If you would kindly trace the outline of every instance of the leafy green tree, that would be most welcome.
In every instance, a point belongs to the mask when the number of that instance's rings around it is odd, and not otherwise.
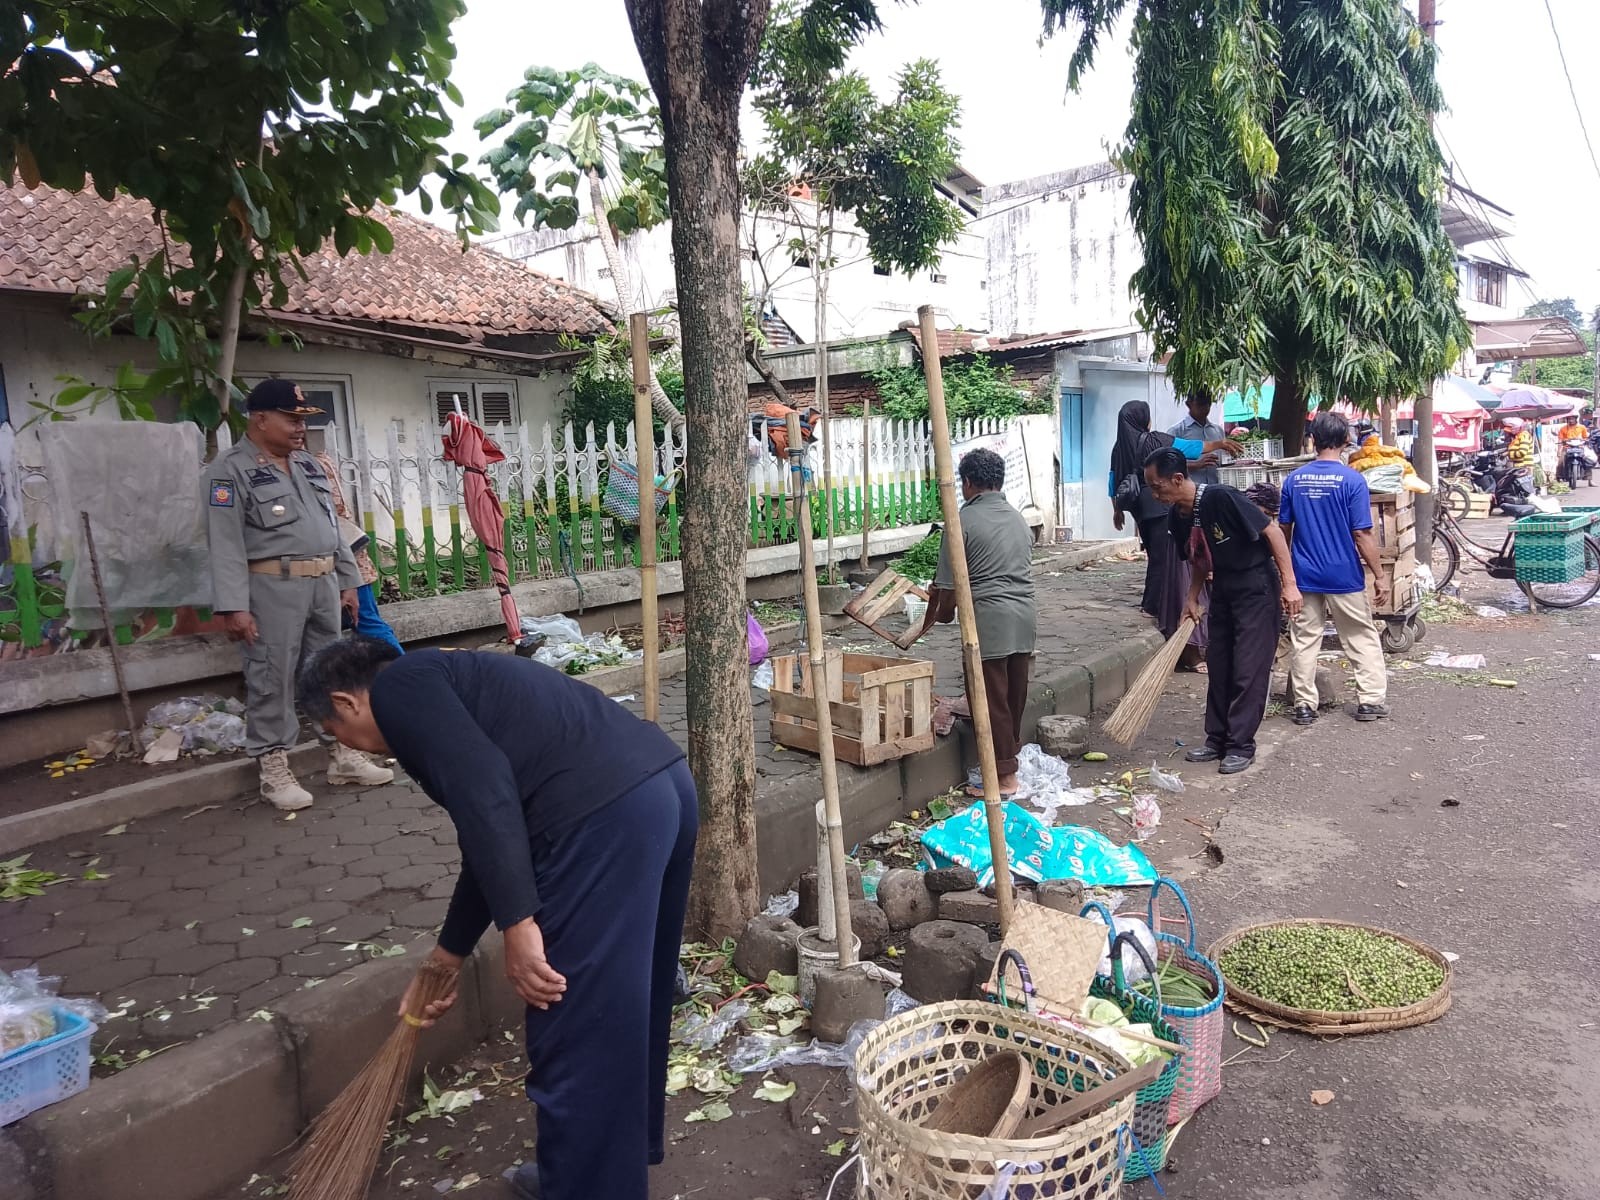
[[[1035,390],[1014,380],[1014,368],[1008,363],[997,363],[986,354],[945,361],[942,367],[949,421],[968,419],[1004,419],[1032,413],[1048,413],[1054,409],[1053,388],[1046,386]],[[920,367],[898,366],[876,370],[869,377],[879,393],[883,415],[899,420],[926,420],[930,412],[925,375]]]
[[[880,102],[864,74],[818,64],[812,52],[802,0],[781,0],[773,12],[754,77],[754,106],[762,120],[767,147],[745,170],[745,189],[753,214],[751,251],[770,287],[771,274],[765,263],[774,254],[808,265],[814,286],[815,407],[828,412],[828,300],[832,275],[841,264],[835,249],[839,221],[847,215],[865,236],[867,256],[876,267],[912,272],[937,265],[943,247],[956,239],[963,226],[960,207],[939,189],[956,164],[959,145],[953,132],[959,121],[959,99],[942,86],[937,65],[928,59],[911,64],[898,74],[894,96]],[[778,245],[759,246],[762,214],[778,218]],[[831,437],[823,425],[823,487],[832,487]],[[832,579],[833,513],[830,505],[827,530],[829,574]],[[760,295],[755,303],[764,310],[768,296]]]
[[[546,67],[529,67],[522,83],[507,95],[508,107],[484,115],[474,125],[483,139],[491,138],[522,117],[498,145],[483,156],[501,192],[517,194],[516,219],[531,217],[535,228],[570,229],[580,220],[581,198],[586,200],[607,260],[619,306],[628,316],[641,309],[619,243],[630,234],[655,227],[668,218],[668,191],[659,112],[645,84],[609,73],[592,63],[576,70],[560,71]],[[678,422],[683,419],[652,368],[651,391],[653,409],[660,420]]]
[[[331,239],[340,254],[390,249],[390,234],[373,209],[432,180],[463,233],[492,227],[497,198],[439,144],[451,129],[443,102],[460,98],[448,77],[453,55],[450,24],[464,10],[460,0],[57,0],[23,0],[0,9],[0,182],[129,195],[148,201],[163,237],[164,251],[115,274],[88,326],[96,333],[125,328],[155,341],[163,366],[148,376],[125,370],[112,390],[127,416],[148,416],[154,396],[176,395],[181,415],[213,430],[238,389],[231,383],[234,350],[243,313],[284,299],[286,270]],[[80,385],[76,400],[90,399],[94,390]]]
[[[1277,381],[1271,427],[1290,446],[1300,446],[1309,397],[1329,404],[1341,396],[1369,412],[1384,398],[1424,393],[1469,343],[1456,296],[1454,250],[1441,225],[1442,159],[1429,122],[1443,103],[1434,75],[1435,49],[1398,0],[1203,0],[1179,6],[1157,0],[1044,0],[1047,33],[1076,21],[1081,27],[1072,65],[1074,83],[1121,12],[1132,6],[1135,73],[1132,116],[1118,158],[1131,170],[1130,211],[1145,253],[1132,285],[1159,351],[1172,351],[1168,372],[1181,392],[1249,385],[1270,374]]]

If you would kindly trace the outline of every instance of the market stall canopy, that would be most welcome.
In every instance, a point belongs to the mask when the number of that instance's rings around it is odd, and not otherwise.
[[[1494,413],[1497,420],[1515,417],[1537,422],[1563,416],[1577,411],[1577,404],[1572,398],[1555,394],[1539,387],[1518,387],[1502,394],[1500,407]]]
[[[1588,354],[1588,347],[1577,329],[1567,320],[1557,317],[1531,317],[1474,323],[1475,354],[1479,361],[1577,356]]]
[[[1463,376],[1447,375],[1436,380],[1433,389],[1435,416],[1442,414],[1465,417],[1481,417],[1501,404],[1501,397]],[[1409,399],[1396,406],[1396,420],[1414,420],[1413,403]]]
[[[1237,389],[1228,390],[1224,398],[1224,424],[1231,425],[1240,422],[1258,419],[1265,420],[1271,415],[1275,386],[1273,380],[1268,380],[1258,386],[1246,389],[1243,394]]]

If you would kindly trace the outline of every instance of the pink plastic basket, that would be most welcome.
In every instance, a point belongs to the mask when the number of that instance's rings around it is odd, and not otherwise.
[[[93,1022],[59,1006],[55,1011],[58,1033],[0,1058],[0,1126],[8,1125],[39,1109],[67,1098],[86,1089],[90,1081],[90,1039],[96,1028]]]
[[[1181,1057],[1178,1082],[1172,1094],[1168,1119],[1173,1126],[1194,1113],[1202,1105],[1219,1094],[1222,1086],[1221,1052],[1224,1030],[1223,1002],[1226,984],[1218,967],[1196,948],[1194,917],[1186,896],[1174,881],[1161,876],[1151,890],[1147,918],[1157,941],[1158,957],[1172,960],[1186,972],[1211,981],[1217,992],[1211,1002],[1198,1008],[1163,1003],[1161,1015],[1177,1032],[1189,1051]],[[1157,898],[1162,888],[1170,889],[1182,905],[1187,927],[1186,938],[1162,932]]]

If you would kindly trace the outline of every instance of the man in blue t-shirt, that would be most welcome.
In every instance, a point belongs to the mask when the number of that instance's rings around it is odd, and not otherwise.
[[[1372,528],[1369,489],[1364,476],[1340,460],[1349,438],[1348,420],[1335,412],[1320,412],[1310,425],[1317,458],[1292,472],[1282,486],[1279,522],[1291,532],[1291,556],[1304,603],[1291,628],[1292,648],[1290,674],[1296,725],[1308,726],[1317,719],[1316,663],[1328,617],[1333,620],[1344,650],[1353,665],[1358,693],[1357,721],[1372,721],[1387,717],[1385,661],[1374,618],[1366,600],[1363,559],[1374,575],[1376,607],[1386,607],[1389,597]]]

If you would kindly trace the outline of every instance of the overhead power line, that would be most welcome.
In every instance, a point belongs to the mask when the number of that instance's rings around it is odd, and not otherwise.
[[[1559,33],[1550,0],[1544,0],[1544,5],[1574,108],[1591,163],[1594,168],[1597,178],[1600,178],[1600,158],[1597,158],[1594,145],[1589,134]]]

